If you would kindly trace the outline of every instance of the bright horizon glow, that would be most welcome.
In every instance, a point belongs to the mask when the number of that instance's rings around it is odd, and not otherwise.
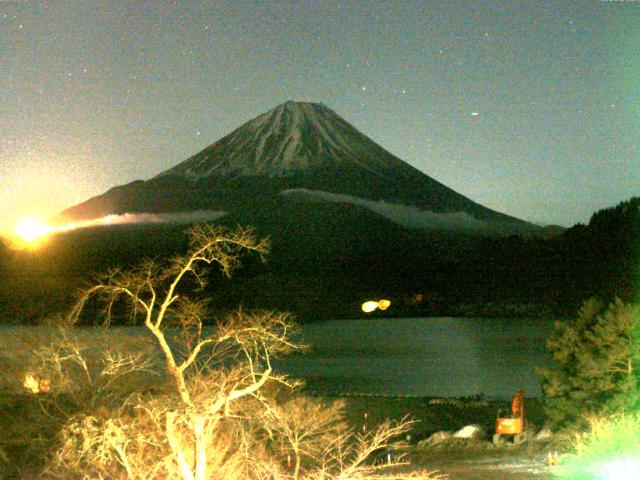
[[[108,225],[124,223],[138,223],[144,220],[144,215],[137,216],[128,214],[122,215],[115,215],[111,214],[99,218],[68,223],[63,225],[50,225],[39,219],[32,217],[25,217],[16,224],[13,231],[13,238],[18,241],[18,246],[33,248],[40,246],[44,240],[52,234],[66,232],[73,230],[95,226]]]
[[[33,217],[26,217],[22,219],[15,225],[12,237],[18,247],[37,248],[52,234],[70,231],[80,228],[98,225],[106,225],[114,223],[115,215],[108,215],[101,218],[77,222],[72,222],[58,226],[50,225],[40,219]]]
[[[217,219],[227,214],[221,211],[198,210],[191,212],[167,213],[134,213],[112,214],[97,218],[77,221],[59,225],[51,225],[35,217],[25,217],[16,224],[10,234],[10,238],[17,248],[37,248],[51,235],[88,227],[130,224],[139,224],[182,223],[186,224],[204,222]]]
[[[14,229],[14,233],[25,245],[34,245],[39,240],[49,235],[53,229],[51,227],[39,219],[29,217],[25,217],[17,223]]]

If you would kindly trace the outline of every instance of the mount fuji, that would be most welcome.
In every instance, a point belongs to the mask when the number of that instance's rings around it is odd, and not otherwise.
[[[226,227],[253,227],[259,237],[270,237],[271,251],[266,264],[248,254],[231,282],[211,271],[209,296],[212,312],[238,307],[291,311],[302,319],[359,318],[363,300],[386,298],[393,302],[387,314],[408,317],[470,312],[469,306],[529,300],[531,287],[555,283],[545,275],[549,265],[542,256],[553,245],[531,237],[553,237],[553,232],[480,205],[425,174],[390,153],[322,104],[287,102],[251,120],[198,153],[151,178],[119,186],[68,209],[52,220],[52,226],[75,224],[76,228],[62,229],[36,251],[17,254],[8,280],[0,289],[0,309],[8,317],[31,319],[69,306],[69,291],[86,284],[97,273],[117,267],[129,268],[145,258],[159,259],[181,254],[189,247],[185,227],[191,223],[207,221]]]
[[[389,223],[401,229],[489,234],[540,234],[543,228],[487,208],[452,190],[398,158],[360,132],[332,110],[321,104],[288,101],[251,120],[195,155],[146,181],[140,180],[117,187],[66,210],[56,217],[57,222],[87,220],[111,215],[134,214],[184,214],[195,211],[203,219],[209,211],[212,218],[227,217],[227,221],[265,225],[267,231],[284,222],[299,225],[312,221],[315,229],[324,215],[340,215],[342,210],[358,223],[371,221]]]

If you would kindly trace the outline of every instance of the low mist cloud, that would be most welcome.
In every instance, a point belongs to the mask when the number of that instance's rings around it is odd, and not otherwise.
[[[148,223],[194,223],[217,219],[222,217],[228,213],[223,211],[199,210],[198,211],[173,213],[126,213],[119,215],[109,215],[98,219],[86,221],[89,222],[101,222],[96,224],[108,225],[113,224]]]
[[[135,213],[113,214],[98,218],[73,222],[62,225],[48,227],[50,232],[64,232],[82,228],[88,228],[98,226],[118,225],[129,224],[153,224],[172,223],[176,224],[189,223],[198,223],[217,219],[224,216],[228,213],[224,211],[202,210],[190,212],[166,213]]]

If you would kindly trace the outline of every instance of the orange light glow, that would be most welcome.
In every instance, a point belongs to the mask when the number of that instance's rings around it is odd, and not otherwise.
[[[39,220],[32,218],[24,218],[15,226],[14,233],[21,241],[28,245],[34,244],[50,234],[53,228]]]
[[[186,223],[201,222],[207,219],[218,218],[226,212],[215,212],[200,211],[196,212],[168,214],[144,213],[134,213],[110,214],[102,217],[71,222],[65,224],[51,225],[33,218],[24,218],[14,227],[11,238],[17,248],[36,248],[43,244],[49,236],[56,234],[84,228],[129,224],[138,224],[145,223],[150,224],[169,223]]]
[[[383,299],[379,301],[367,301],[362,304],[361,308],[364,313],[370,313],[378,309],[382,311],[386,310],[392,303],[388,300]]]
[[[41,245],[51,235],[57,233],[66,232],[80,228],[101,225],[107,225],[114,222],[114,216],[110,215],[101,218],[77,222],[72,222],[62,225],[50,225],[38,219],[28,217],[19,221],[14,228],[13,234],[13,238],[17,247],[22,248],[36,248]]]

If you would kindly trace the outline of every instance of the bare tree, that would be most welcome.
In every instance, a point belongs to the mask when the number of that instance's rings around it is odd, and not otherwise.
[[[344,434],[349,429],[342,419],[345,406],[345,402],[334,402],[327,406],[321,404],[317,401],[301,396],[295,396],[287,401],[268,406],[265,413],[265,426],[271,434],[278,437],[281,441],[281,451],[287,453],[288,464],[293,467],[293,480],[299,480],[303,460],[307,459],[311,465],[322,465],[323,450],[332,443],[335,438]]]
[[[190,246],[187,253],[166,263],[147,261],[131,271],[113,270],[83,293],[70,317],[76,323],[90,299],[97,297],[105,306],[103,324],[108,325],[115,310],[126,304],[134,318],[139,318],[158,346],[172,393],[146,395],[142,393],[107,412],[76,415],[63,429],[59,448],[49,471],[50,475],[146,480],[163,478],[188,480],[223,479],[361,479],[378,471],[381,466],[369,462],[371,453],[390,446],[392,440],[410,425],[406,422],[386,425],[368,436],[358,436],[343,426],[339,406],[324,410],[307,400],[278,401],[278,391],[295,389],[296,382],[274,372],[271,361],[274,357],[300,349],[291,339],[295,326],[289,315],[271,312],[248,313],[239,310],[218,321],[214,329],[204,328],[203,322],[207,314],[206,301],[188,295],[203,292],[208,267],[217,266],[228,277],[238,265],[242,251],[250,251],[262,256],[268,252],[268,242],[257,239],[251,230],[239,229],[232,231],[200,224],[190,230]],[[283,458],[293,452],[295,466],[292,473]],[[83,366],[80,354],[73,364]]]
[[[288,384],[285,378],[274,374],[271,364],[272,356],[298,348],[288,340],[293,324],[287,315],[271,313],[256,315],[236,314],[219,323],[211,335],[203,336],[204,303],[189,297],[179,289],[189,275],[201,291],[206,283],[206,267],[216,264],[227,277],[239,264],[239,253],[244,250],[253,251],[261,255],[267,254],[268,243],[257,239],[251,230],[240,229],[229,231],[207,225],[197,225],[190,230],[190,247],[187,254],[174,258],[168,265],[146,260],[140,267],[128,271],[112,270],[100,282],[83,293],[72,314],[73,319],[78,319],[88,300],[97,295],[105,304],[105,323],[109,324],[114,305],[121,299],[128,304],[135,316],[141,312],[144,326],[154,337],[163,355],[165,367],[179,396],[179,408],[163,412],[162,428],[182,479],[209,479],[207,451],[213,433],[222,419],[233,414],[233,403],[246,396],[258,396],[258,391],[270,381]],[[174,346],[176,325],[186,348],[184,355],[178,357]],[[126,460],[123,447],[115,448],[119,461],[131,476],[132,468]],[[198,369],[206,369],[214,361],[219,368],[204,375],[195,375]],[[211,380],[212,376],[216,378],[203,389],[204,379]],[[204,355],[208,360],[205,365],[198,362]],[[180,432],[188,426],[189,435]],[[156,419],[157,408],[150,415]],[[228,361],[239,357],[243,361]]]
[[[229,332],[225,335],[201,339],[203,304],[179,293],[178,288],[189,274],[202,289],[206,284],[206,267],[216,263],[228,277],[239,264],[238,256],[241,250],[250,250],[264,256],[268,250],[268,241],[258,241],[252,231],[240,229],[229,231],[204,224],[193,227],[190,231],[190,248],[186,254],[175,258],[166,266],[152,261],[143,262],[140,267],[128,271],[112,270],[96,285],[84,292],[71,315],[77,320],[87,301],[94,296],[100,296],[106,302],[105,323],[109,324],[114,304],[123,297],[134,313],[142,312],[144,325],[155,338],[164,356],[167,370],[172,377],[182,401],[187,405],[192,406],[191,396],[185,379],[187,371],[194,363],[204,346],[219,344],[235,336],[256,334],[250,329],[245,329],[241,332]],[[194,329],[196,333],[195,344],[186,358],[177,361],[165,334],[167,319],[182,326],[190,342],[195,340],[190,338]],[[255,379],[256,386],[251,388],[257,390],[267,379],[272,370],[268,369],[261,377]],[[282,326],[286,335],[286,322],[281,319],[273,319]],[[279,342],[270,342],[274,345]]]

